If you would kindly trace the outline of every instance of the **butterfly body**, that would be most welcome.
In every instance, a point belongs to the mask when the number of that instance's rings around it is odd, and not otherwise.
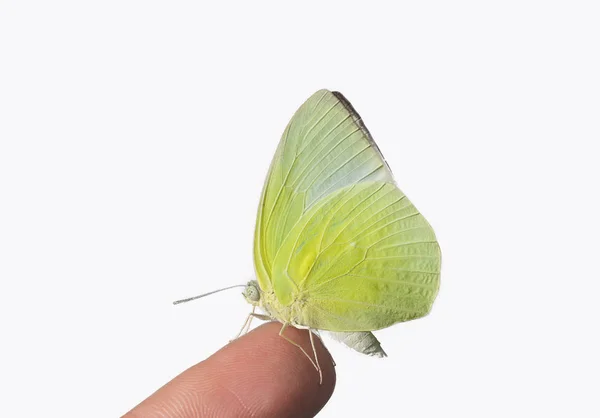
[[[280,322],[290,324],[294,326],[301,327],[306,325],[302,323],[301,315],[303,302],[299,299],[294,299],[294,295],[293,297],[292,303],[286,306],[282,304],[278,301],[277,297],[273,291],[265,293],[262,293],[260,302],[258,306],[270,317]]]

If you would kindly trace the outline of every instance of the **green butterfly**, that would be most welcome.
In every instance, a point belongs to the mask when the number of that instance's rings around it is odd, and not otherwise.
[[[441,253],[431,226],[396,185],[390,169],[359,115],[341,93],[319,90],[298,109],[285,130],[270,167],[260,201],[255,229],[254,258],[257,280],[245,284],[244,297],[254,306],[240,333],[249,328],[252,317],[282,322],[280,335],[301,349],[321,375],[311,330],[329,331],[333,337],[361,353],[382,357],[386,355],[379,342],[370,331],[385,328],[397,323],[425,316],[430,310],[439,289]],[[283,335],[289,325],[309,330],[314,359],[300,346]],[[262,309],[266,315],[255,314],[255,307]]]

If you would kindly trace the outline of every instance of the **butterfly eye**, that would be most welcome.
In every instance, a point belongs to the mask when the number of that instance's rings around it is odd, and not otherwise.
[[[250,302],[258,302],[260,299],[260,294],[257,288],[252,284],[248,284],[245,289],[243,293],[244,297]]]

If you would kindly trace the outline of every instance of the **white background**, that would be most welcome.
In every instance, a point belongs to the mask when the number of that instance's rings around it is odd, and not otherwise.
[[[599,11],[594,1],[405,2],[380,6],[370,2],[174,2],[105,0],[101,2],[53,1],[3,1],[0,5],[0,288],[2,416],[119,416],[187,367],[210,355],[235,335],[249,308],[234,289],[193,304],[174,307],[170,301],[253,278],[252,248],[255,213],[266,170],[283,129],[296,108],[318,88],[341,90],[361,113],[403,189],[436,229],[444,257],[441,292],[430,316],[377,333],[390,357],[382,360],[362,356],[329,342],[338,364],[338,388],[321,417],[465,417],[598,416],[600,288],[598,198],[600,121]]]

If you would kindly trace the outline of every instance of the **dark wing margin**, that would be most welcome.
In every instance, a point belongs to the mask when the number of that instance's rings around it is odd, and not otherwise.
[[[338,91],[332,91],[332,93],[341,103],[351,115],[355,124],[359,127],[371,145],[378,153],[381,159],[386,166],[389,172],[393,175],[393,173],[381,151],[370,132],[366,126],[362,118],[347,98],[343,94]]]

